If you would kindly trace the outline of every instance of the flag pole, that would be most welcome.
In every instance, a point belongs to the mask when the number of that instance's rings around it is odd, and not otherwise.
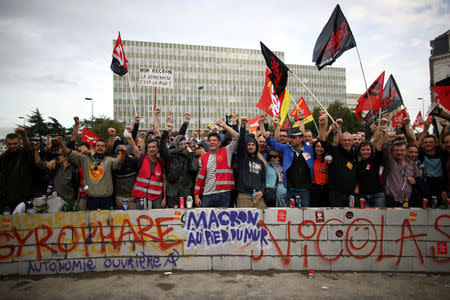
[[[136,104],[135,100],[135,96],[133,92],[131,80],[128,71],[126,75],[127,76],[131,92],[132,98],[134,109],[135,115],[137,115]]]
[[[313,121],[316,129],[318,133],[320,132],[318,128],[317,124],[314,118],[313,117]]]
[[[316,101],[327,114],[334,124],[335,121],[326,109],[322,104],[312,92],[302,81],[296,74],[289,70],[289,71],[309,93],[313,96]],[[296,103],[294,101],[294,104],[298,107]]]
[[[366,80],[361,59],[358,48],[355,44],[355,46],[357,53],[363,77],[366,90],[368,97],[370,109],[371,112],[373,117],[374,117],[373,109],[372,108],[370,95],[370,91],[368,91],[367,83]]]

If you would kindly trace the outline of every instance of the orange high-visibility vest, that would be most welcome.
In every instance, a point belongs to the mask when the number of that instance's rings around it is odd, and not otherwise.
[[[141,169],[136,179],[135,185],[132,190],[132,196],[139,198],[144,198],[147,196],[147,200],[154,200],[163,197],[163,179],[162,168],[160,160],[158,158],[153,174],[150,174],[151,169],[150,166],[150,160],[148,156],[149,155],[145,155],[144,160],[142,164]]]
[[[223,191],[234,190],[235,186],[233,170],[228,164],[227,159],[227,152],[225,146],[224,148],[219,149],[216,155],[216,191]],[[207,165],[210,154],[210,152],[202,154],[201,158],[202,168],[199,173],[196,183],[194,193],[196,195],[202,195],[204,189],[205,179],[207,171]]]

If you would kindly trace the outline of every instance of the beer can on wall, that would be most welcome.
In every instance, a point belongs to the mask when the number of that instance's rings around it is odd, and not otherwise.
[[[422,207],[423,209],[427,209],[428,207],[428,199],[424,198],[423,197],[422,203]]]
[[[180,197],[179,200],[179,202],[180,208],[185,208],[184,197]]]
[[[366,200],[363,198],[361,198],[359,202],[360,202],[360,208],[366,208]]]
[[[448,210],[449,208],[450,210],[450,198],[447,198],[446,206]]]
[[[355,206],[355,197],[352,195],[350,195],[349,198],[349,206],[350,208],[354,208]]]
[[[292,197],[290,200],[290,208],[294,208],[295,206],[295,201]]]
[[[438,207],[438,198],[436,196],[432,196],[432,208],[435,209]]]

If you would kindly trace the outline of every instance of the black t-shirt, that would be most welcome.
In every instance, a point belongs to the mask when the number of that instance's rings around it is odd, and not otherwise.
[[[322,144],[327,153],[333,157],[332,163],[330,164],[329,169],[328,186],[331,191],[336,191],[349,194],[354,192],[354,189],[356,185],[356,178],[357,152],[354,150],[346,151],[340,144],[336,147],[326,141],[321,143]]]
[[[303,156],[303,151],[294,153],[294,157],[291,165],[286,172],[287,182],[287,188],[302,189],[306,189],[311,187],[311,175],[310,170]]]
[[[379,172],[380,166],[383,156],[383,151],[375,151],[374,155],[365,160],[361,160],[357,165],[357,181],[359,184],[359,193],[362,195],[369,195],[377,193],[383,192],[383,187],[379,179]]]

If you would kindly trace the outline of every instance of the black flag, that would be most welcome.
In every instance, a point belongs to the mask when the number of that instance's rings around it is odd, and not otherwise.
[[[277,96],[281,96],[286,87],[288,78],[288,74],[289,68],[270,50],[260,41],[261,49],[262,53],[266,61],[267,67],[271,70],[271,74],[269,74],[269,78],[274,86],[275,92]]]
[[[381,116],[385,114],[393,111],[402,105],[403,105],[403,100],[401,94],[394,78],[391,74],[384,88],[383,92],[381,108]],[[364,119],[368,124],[372,124],[372,116],[370,111]],[[375,118],[380,118],[380,111],[374,111]]]
[[[316,65],[319,70],[320,70],[327,65],[331,65],[334,61],[346,51],[356,46],[356,43],[348,23],[339,6],[337,5],[327,23],[318,38],[314,47],[312,60]]]

